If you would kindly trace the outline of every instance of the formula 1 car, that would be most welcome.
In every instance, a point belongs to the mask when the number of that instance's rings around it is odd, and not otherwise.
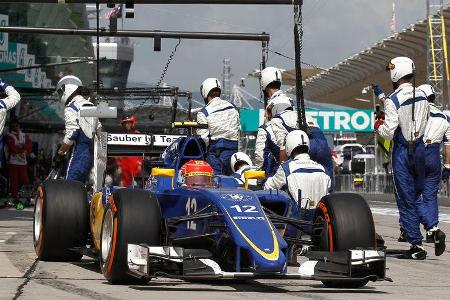
[[[177,183],[176,176],[180,167],[188,160],[205,160],[205,143],[192,133],[176,139],[163,153],[163,168],[155,166],[145,189],[108,186],[100,186],[96,192],[89,196],[84,185],[78,182],[61,180],[46,180],[39,190],[39,198],[36,202],[34,224],[34,246],[40,260],[78,260],[85,254],[99,258],[102,272],[110,283],[148,282],[151,278],[163,276],[188,280],[233,278],[238,279],[257,279],[261,278],[318,280],[330,287],[362,287],[370,281],[389,280],[386,276],[386,257],[384,249],[377,247],[374,221],[368,205],[361,196],[354,194],[331,194],[318,201],[313,223],[305,221],[297,204],[283,190],[254,191],[239,187],[235,178],[224,176],[215,176],[213,187],[188,187]],[[97,149],[97,162],[106,156],[125,153],[148,153],[154,150],[155,137],[142,138],[144,144],[139,144],[137,137],[118,144],[112,142],[118,138],[102,138],[110,141]],[[308,259],[292,272],[287,262],[295,261],[300,250]],[[174,127],[187,128],[190,132],[202,125],[193,122],[175,123]],[[264,171],[248,171],[245,175],[246,180],[264,178]],[[96,174],[101,174],[101,167],[97,166]]]

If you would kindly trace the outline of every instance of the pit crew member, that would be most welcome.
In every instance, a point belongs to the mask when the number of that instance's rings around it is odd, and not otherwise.
[[[266,123],[260,126],[258,129],[255,148],[255,167],[264,170],[268,177],[273,175],[279,167],[280,147],[276,144],[274,134],[271,126],[272,118],[286,109],[292,109],[292,99],[286,96],[280,89],[282,81],[282,75],[279,69],[272,67],[267,67],[261,73],[261,87],[268,102],[266,109]]]
[[[93,106],[93,104],[80,95],[80,90],[82,83],[78,77],[71,75],[67,75],[60,79],[57,84],[56,91],[61,101],[65,107],[64,113],[65,123],[65,134],[63,142],[53,159],[53,166],[57,168],[61,166],[64,160],[66,153],[73,147],[71,156],[68,164],[65,178],[68,180],[76,180],[84,183],[88,179],[93,163],[93,136],[98,124],[97,118],[87,117],[80,117],[79,112],[82,107]]]
[[[247,171],[256,169],[253,165],[252,161],[248,155],[242,152],[237,152],[232,155],[230,161],[231,168],[233,172],[231,176],[235,178],[239,185],[242,186],[245,184],[244,172]],[[254,186],[258,185],[257,184],[257,180],[255,179],[250,179],[249,181],[249,185]]]
[[[212,180],[214,173],[213,169],[207,162],[199,160],[190,160],[181,166],[178,176],[178,183],[184,186],[193,187],[208,187],[212,185]]]
[[[209,125],[207,129],[198,129],[197,133],[205,142],[207,146],[207,161],[212,167],[216,175],[231,175],[230,159],[232,154],[238,152],[238,145],[240,126],[239,112],[230,102],[220,99],[221,91],[221,86],[219,80],[215,78],[209,78],[204,80],[200,88],[201,94],[204,99],[206,106],[201,109],[197,115],[197,122]]]
[[[310,142],[308,135],[304,132],[300,130],[294,130],[287,134],[286,141],[286,154],[289,155],[290,159],[282,163],[273,177],[268,178],[264,185],[264,189],[285,189],[304,211],[305,215],[305,220],[312,221],[314,216],[315,207],[322,197],[328,194],[331,187],[331,179],[326,173],[324,167],[320,164],[312,160],[308,154],[309,150]]]
[[[281,78],[278,74],[282,73],[276,68],[268,67],[262,71],[262,78],[261,82],[265,84],[266,79],[263,82],[263,78],[267,78],[267,81],[275,79],[275,82],[266,86],[265,93],[270,96],[268,104],[268,111],[271,111],[272,120],[270,125],[272,129],[275,138],[274,141],[278,148],[280,149],[279,160],[281,162],[286,160],[286,156],[285,143],[287,134],[292,131],[297,129],[297,112],[294,111],[293,101],[280,90],[281,82]],[[331,179],[333,176],[333,162],[331,156],[331,152],[326,139],[323,133],[315,121],[311,118],[307,117],[307,122],[310,132],[310,153],[311,159],[318,162],[325,168],[327,174]],[[285,104],[288,98],[290,105]],[[283,104],[278,106],[278,103]],[[281,101],[278,99],[284,99]]]
[[[435,255],[440,256],[445,250],[445,233],[441,231],[438,227],[439,218],[438,213],[438,199],[437,195],[440,186],[441,174],[440,146],[445,136],[447,141],[444,146],[450,149],[450,125],[445,114],[438,108],[434,105],[435,95],[434,90],[430,84],[425,84],[418,87],[417,89],[425,93],[429,103],[429,115],[423,139],[425,146],[425,178],[421,201],[419,199],[419,204],[422,208],[418,211],[422,213],[421,218],[421,222],[426,230],[426,243],[435,243]]]
[[[0,87],[1,91],[5,93],[7,96],[6,98],[0,99],[0,153],[3,153],[4,144],[3,133],[7,115],[7,112],[16,106],[19,102],[21,98],[19,93],[11,86],[0,78]],[[1,166],[1,160],[0,163]]]
[[[130,187],[133,183],[133,179],[137,177],[141,177],[142,169],[142,164],[143,160],[142,157],[121,157],[116,160],[121,170],[121,185],[124,187]],[[125,133],[134,134],[138,134],[141,132],[136,129],[136,117],[133,115],[124,115],[121,120],[121,124],[123,129]]]
[[[407,239],[411,246],[404,258],[421,260],[425,259],[427,254],[422,245],[422,236],[420,230],[420,216],[424,214],[418,210],[423,208],[420,204],[420,196],[423,192],[425,173],[425,146],[423,140],[429,110],[426,95],[421,91],[415,88],[411,82],[415,75],[415,66],[413,61],[406,57],[396,57],[388,62],[386,70],[390,71],[391,80],[395,91],[384,100],[385,120],[377,120],[374,126],[377,133],[387,140],[393,140],[392,163],[394,177],[395,193],[400,216],[400,226],[405,229]]]

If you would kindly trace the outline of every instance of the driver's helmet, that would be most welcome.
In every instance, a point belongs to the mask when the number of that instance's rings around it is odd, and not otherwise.
[[[213,170],[211,166],[207,162],[199,160],[190,160],[183,165],[180,169],[178,181],[179,183],[187,186],[198,187],[207,187],[212,185]]]
[[[126,114],[121,118],[120,122],[122,125],[127,122],[130,122],[131,123],[133,128],[136,126],[136,122],[137,120],[135,116],[133,115]]]

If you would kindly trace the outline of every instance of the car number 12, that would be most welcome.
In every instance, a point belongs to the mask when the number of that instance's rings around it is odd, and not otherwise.
[[[197,203],[195,198],[188,198],[186,205],[186,212],[188,217],[191,213],[195,213],[197,210]],[[194,230],[196,230],[196,223],[193,221],[187,221],[187,229]]]
[[[230,208],[235,209],[237,212],[242,213],[240,212],[251,213],[258,213],[256,206],[250,205],[244,205],[242,206],[238,205],[235,205],[230,207]]]

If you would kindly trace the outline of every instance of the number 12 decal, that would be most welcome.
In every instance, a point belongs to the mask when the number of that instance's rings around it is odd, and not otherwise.
[[[195,213],[197,210],[197,203],[195,198],[188,198],[186,205],[186,212],[188,216],[192,213]],[[193,221],[187,221],[187,229],[194,230],[196,230],[196,223]]]
[[[256,206],[250,205],[244,205],[242,206],[238,205],[234,205],[229,208],[236,209],[237,212],[242,213],[240,212],[253,213],[258,213]]]

